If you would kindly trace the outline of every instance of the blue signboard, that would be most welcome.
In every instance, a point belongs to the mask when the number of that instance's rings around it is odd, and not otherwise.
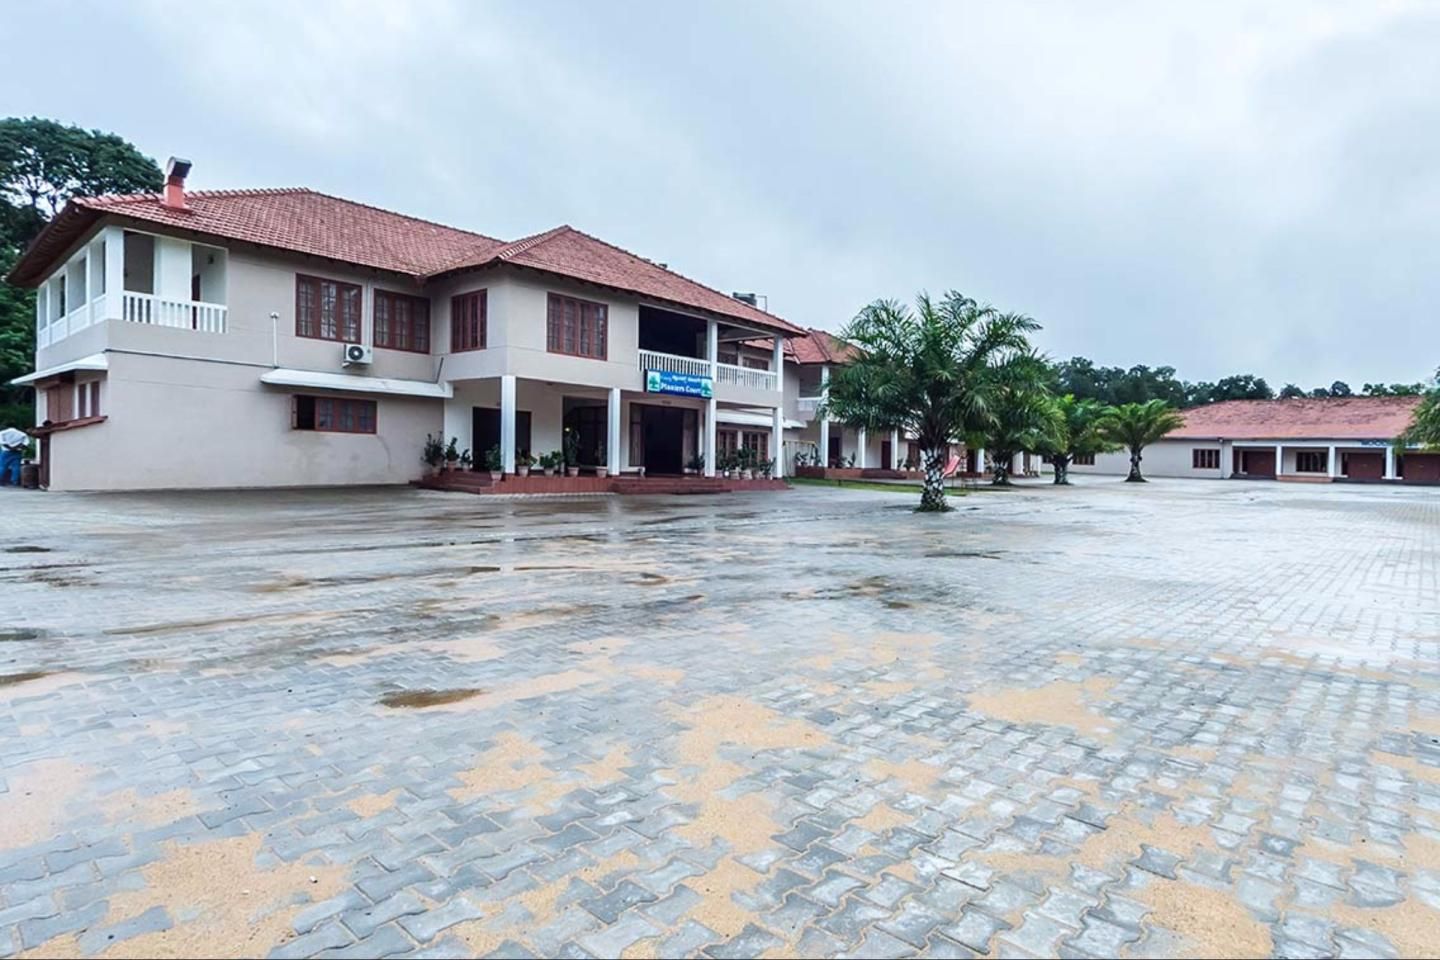
[[[713,395],[713,381],[710,377],[659,370],[646,370],[645,387],[647,393],[669,394],[710,399]]]

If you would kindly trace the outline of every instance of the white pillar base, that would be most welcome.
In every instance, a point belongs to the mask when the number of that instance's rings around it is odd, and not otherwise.
[[[857,431],[858,435],[858,442],[856,458],[856,464],[858,468],[863,469],[867,468],[867,446],[868,442],[866,430],[862,428]]]
[[[773,410],[772,436],[771,443],[771,457],[773,461],[772,474],[773,479],[780,479],[784,473],[783,422],[783,408],[776,406]],[[776,343],[780,342],[777,337]]]
[[[717,416],[717,404],[715,398],[707,399],[704,414],[704,457],[705,461],[704,476],[712,478],[716,476],[717,468],[717,452],[716,448],[717,436],[716,420]]]

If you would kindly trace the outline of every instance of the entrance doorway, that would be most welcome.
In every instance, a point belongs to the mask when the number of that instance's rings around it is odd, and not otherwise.
[[[500,445],[501,435],[500,410],[495,408],[474,407],[472,414],[472,454],[475,470],[485,470],[485,456],[490,449]],[[516,456],[531,452],[531,411],[516,411]]]
[[[1276,475],[1276,467],[1275,452],[1271,450],[1247,449],[1238,449],[1234,451],[1235,460],[1234,471],[1237,475],[1273,479]]]
[[[892,469],[892,448],[890,440],[883,440],[881,444],[881,457],[880,466],[884,469]]]
[[[682,475],[688,450],[692,448],[697,416],[694,410],[636,403],[632,405],[632,448],[634,439],[640,440],[640,450],[631,450],[631,463],[643,464],[648,475]]]
[[[842,438],[839,434],[839,430],[832,430],[828,443],[827,460],[827,465],[833,467],[840,467],[842,456]]]

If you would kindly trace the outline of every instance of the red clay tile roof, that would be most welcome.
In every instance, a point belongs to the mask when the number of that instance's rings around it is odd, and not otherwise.
[[[803,336],[789,338],[785,344],[785,359],[802,365],[819,364],[843,364],[849,362],[858,353],[857,348],[826,331],[807,327]],[[746,341],[747,346],[768,349],[770,345],[765,340]]]
[[[176,210],[163,205],[158,194],[114,195],[72,199],[12,268],[9,280],[20,285],[38,284],[48,270],[101,216],[110,215],[209,236],[252,243],[413,276],[420,282],[441,275],[505,263],[531,268],[734,319],[790,335],[801,331],[786,321],[565,225],[509,244],[504,241],[301,188],[281,189],[198,191],[187,193],[188,210]]]
[[[778,317],[712,289],[652,262],[567,225],[493,249],[486,250],[436,271],[436,275],[504,263],[558,274],[638,294],[645,298],[720,314],[788,334],[800,334],[801,330]]]
[[[1348,398],[1302,398],[1271,400],[1236,400],[1219,402],[1185,411],[1185,425],[1167,435],[1167,439],[1206,439],[1261,440],[1278,439],[1393,439],[1409,425],[1413,411],[1420,401],[1419,397],[1352,397]]]

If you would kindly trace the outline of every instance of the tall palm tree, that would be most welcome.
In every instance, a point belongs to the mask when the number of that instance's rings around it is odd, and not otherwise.
[[[1130,469],[1126,482],[1145,482],[1140,467],[1143,449],[1184,424],[1184,417],[1163,400],[1156,399],[1143,403],[1129,403],[1107,409],[1096,425],[1101,437],[1108,442],[1127,449],[1130,455]]]
[[[1108,408],[1094,399],[1077,399],[1071,393],[1054,400],[1060,428],[1048,437],[1045,449],[1049,456],[1054,470],[1054,484],[1068,485],[1068,469],[1077,456],[1089,456],[1117,449],[1116,445],[1103,439],[1097,425]]]
[[[990,403],[992,422],[985,434],[984,446],[990,454],[993,467],[993,485],[1010,485],[1011,466],[1015,456],[1028,451],[1038,451],[1062,428],[1054,400],[1047,387],[1050,371],[1048,363],[1033,351],[1014,357],[993,371]]]
[[[882,424],[911,433],[919,442],[925,464],[920,511],[946,510],[943,475],[949,443],[986,430],[991,422],[990,399],[994,370],[1030,348],[1026,335],[1040,326],[1031,318],[1017,314],[1005,314],[952,291],[937,302],[922,293],[913,310],[895,301],[876,301],[863,309],[841,335],[859,349],[857,358],[831,376],[825,413],[845,422]]]

